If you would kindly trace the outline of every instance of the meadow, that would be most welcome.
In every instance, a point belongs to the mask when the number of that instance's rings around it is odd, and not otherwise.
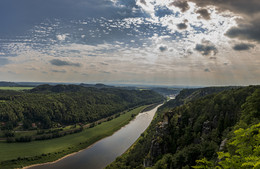
[[[69,135],[62,137],[49,140],[28,142],[29,143],[12,143],[0,142],[0,168],[21,168],[28,165],[47,162],[54,161],[68,154],[78,151],[87,147],[99,140],[103,138],[111,135],[125,125],[136,115],[148,106],[141,106],[125,113],[114,119],[110,121],[104,122],[92,128],[85,129],[79,133]]]

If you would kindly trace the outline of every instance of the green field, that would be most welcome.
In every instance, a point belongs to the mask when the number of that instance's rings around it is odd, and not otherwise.
[[[20,127],[22,126],[20,126],[16,127],[13,131],[15,132],[15,137],[18,138],[22,136],[38,136],[37,131],[38,130],[30,130],[24,131],[20,131]],[[75,125],[69,125],[65,127],[56,128],[48,129],[41,129],[40,131],[46,132],[44,133],[47,134],[52,132],[50,131],[54,131],[61,128],[62,132],[71,131],[71,130],[80,129],[80,125],[76,125],[76,128]],[[0,129],[0,139],[6,139],[6,136],[4,136],[5,131],[3,130],[1,131]],[[0,103],[4,101],[0,100]]]
[[[35,88],[33,87],[0,87],[0,90],[13,90],[17,91],[24,90],[29,90]]]
[[[30,143],[10,143],[0,142],[0,168],[17,168],[31,164],[40,163],[57,160],[63,156],[87,147],[99,140],[112,134],[123,126],[127,124],[132,118],[132,114],[137,114],[148,106],[141,106],[120,116],[119,117],[107,122],[103,122],[103,123],[92,128],[86,129],[79,133],[73,134],[58,138],[49,140],[29,142]]]

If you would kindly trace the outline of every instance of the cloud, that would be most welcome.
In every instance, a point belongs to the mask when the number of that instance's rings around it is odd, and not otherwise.
[[[255,47],[255,45],[251,44],[243,43],[239,43],[241,44],[235,44],[233,47],[233,49],[239,51],[246,50],[250,50],[250,49]]]
[[[188,0],[194,2],[199,6],[204,7],[210,5],[216,6],[221,11],[228,10],[237,13],[250,15],[253,13],[258,13],[260,8],[260,1],[258,0],[251,0],[247,1],[243,0]]]
[[[210,41],[206,41],[204,40],[203,39],[202,44],[196,44],[195,50],[199,52],[203,55],[207,56],[212,54],[215,55],[219,52],[218,51],[214,44],[213,45]]]
[[[100,62],[100,64],[105,66],[109,65],[109,64],[102,62]]]
[[[227,31],[225,35],[231,38],[235,38],[243,40],[247,40],[260,42],[260,17],[256,18],[255,17],[252,21],[245,23],[245,21],[239,23],[237,27],[233,27]]]
[[[0,66],[3,66],[10,63],[10,61],[8,59],[4,58],[0,58]]]
[[[82,65],[79,63],[75,63],[67,61],[65,61],[58,59],[54,59],[50,61],[51,64],[57,66],[72,66],[79,67]]]
[[[207,68],[203,70],[205,71],[203,72],[209,72],[211,71]]]
[[[239,23],[237,27],[234,27],[227,31],[225,35],[231,38],[235,38],[245,40],[249,40],[253,41],[260,42],[260,28],[259,30],[260,24],[260,1],[258,0],[248,0],[250,1],[242,0],[190,0],[188,1],[195,2],[198,6],[203,7],[205,7],[211,5],[215,6],[220,12],[223,11],[227,11],[227,10],[235,13],[241,16],[240,20],[238,21]]]
[[[218,59],[215,57],[209,57],[209,59],[214,60]]]
[[[38,69],[31,67],[33,68],[26,68],[27,70],[36,71]]]
[[[145,5],[147,5],[146,1],[144,0],[140,0],[140,4],[141,3]]]
[[[178,25],[177,23],[177,28],[181,30],[188,28],[187,27],[186,23],[179,23]]]
[[[167,51],[168,47],[167,49],[167,46],[160,46],[159,49],[162,53],[163,52]]]
[[[17,73],[12,71],[8,71],[8,73],[13,75],[17,75]]]
[[[89,76],[89,74],[85,73],[81,73],[82,76]]]
[[[58,73],[66,73],[66,71],[64,70],[51,70],[51,72]]]
[[[78,20],[84,19],[88,17],[95,18],[105,17],[110,18],[122,18],[122,15],[119,15],[119,12],[125,16],[133,17],[137,15],[138,11],[135,13],[132,12],[132,9],[137,7],[134,0],[121,1],[105,0],[74,0],[76,1],[68,0],[38,0],[36,3],[35,0],[27,0],[21,3],[21,0],[9,0],[7,1],[0,1],[0,15],[1,29],[0,34],[4,35],[7,33],[13,35],[23,33],[29,28],[33,27],[37,23],[50,18],[61,19],[68,18]],[[33,7],[30,6],[34,3]]]
[[[165,17],[165,16],[174,14],[173,11],[168,8],[164,6],[165,7],[160,6],[156,6],[155,9],[155,16],[161,17]]]
[[[210,20],[210,14],[207,9],[200,9],[195,12],[201,15],[200,16],[200,17],[206,20]]]
[[[87,56],[93,57],[97,57],[97,55],[93,54],[88,54]]]
[[[64,41],[66,39],[67,35],[65,34],[61,34],[63,35],[58,35],[56,36],[59,41]]]
[[[170,4],[171,5],[172,5],[181,9],[182,12],[184,12],[188,10],[190,9],[188,8],[190,8],[188,3],[186,2],[188,1],[184,1],[180,0],[179,1],[175,1]]]
[[[100,73],[107,74],[111,74],[111,72],[105,71],[99,71]]]

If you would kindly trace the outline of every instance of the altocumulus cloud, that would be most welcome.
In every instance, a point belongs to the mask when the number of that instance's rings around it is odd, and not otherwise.
[[[51,64],[57,66],[70,66],[79,67],[82,65],[79,63],[75,63],[67,61],[65,61],[58,59],[54,59],[50,61]]]
[[[210,14],[207,9],[200,9],[195,12],[201,15],[199,16],[202,17],[204,19],[209,20],[210,18]]]
[[[140,0],[140,4],[141,3],[145,5],[147,5],[146,1],[144,0]]]
[[[170,4],[171,5],[172,5],[181,9],[182,12],[184,12],[188,10],[189,10],[190,7],[189,6],[187,2],[188,1],[175,1]]]
[[[181,30],[188,28],[186,27],[188,26],[184,23],[179,23],[178,25],[177,23],[177,28]]]
[[[168,49],[167,46],[160,46],[159,49],[161,52],[164,52]]]
[[[199,52],[203,55],[207,56],[211,54],[216,55],[218,52],[217,48],[209,41],[202,41],[202,44],[196,44],[195,50]]]
[[[0,34],[4,35],[7,33],[18,34],[23,32],[33,25],[37,22],[45,20],[47,18],[62,18],[81,19],[85,19],[86,17],[99,18],[105,16],[108,18],[122,18],[122,15],[118,14],[124,14],[128,16],[134,16],[136,15],[132,12],[132,8],[135,7],[135,1],[133,0],[122,1],[98,0],[42,0],[28,0],[24,1],[18,0],[0,0],[0,15],[1,29]],[[57,37],[62,39],[65,37]],[[118,6],[114,5],[115,2]]]

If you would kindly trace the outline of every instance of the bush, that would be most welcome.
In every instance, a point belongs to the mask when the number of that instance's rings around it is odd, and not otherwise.
[[[111,121],[113,118],[114,117],[109,117],[107,120],[107,121]]]
[[[7,131],[4,133],[5,137],[14,137],[15,133],[12,131]]]
[[[95,125],[95,123],[91,123],[89,127],[89,128],[93,128]]]
[[[37,130],[37,135],[40,135],[45,133],[44,130]]]
[[[31,142],[32,140],[32,136],[22,136],[18,138],[15,138],[15,141],[18,142]]]

